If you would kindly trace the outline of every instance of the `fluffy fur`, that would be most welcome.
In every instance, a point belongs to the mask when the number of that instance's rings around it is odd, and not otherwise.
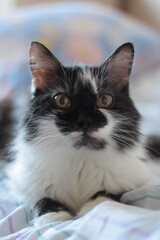
[[[105,63],[98,67],[83,66],[67,67],[62,66],[56,58],[42,45],[38,43],[33,43],[30,51],[31,63],[31,68],[33,76],[33,83],[32,87],[33,95],[28,112],[25,116],[21,130],[16,140],[15,146],[16,154],[15,161],[11,164],[7,171],[12,183],[12,189],[17,197],[33,208],[40,199],[47,197],[59,201],[69,208],[76,215],[87,201],[99,191],[105,191],[106,193],[119,194],[132,189],[145,185],[149,185],[157,182],[157,178],[151,168],[147,161],[148,157],[145,146],[146,140],[142,136],[139,128],[140,116],[129,96],[128,82],[133,58],[133,47],[130,43],[119,48]],[[72,104],[70,109],[66,110],[58,109],[54,101],[54,96],[58,93],[63,93],[71,98]],[[97,108],[96,104],[97,98],[106,93],[112,95],[114,99],[112,106],[106,109]],[[50,214],[50,219],[55,219]],[[39,222],[43,222],[42,218]]]

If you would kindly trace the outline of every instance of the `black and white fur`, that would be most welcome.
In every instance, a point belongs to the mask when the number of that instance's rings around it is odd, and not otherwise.
[[[102,196],[92,197],[98,192],[104,192],[107,194],[117,195],[129,190],[145,185],[149,185],[158,182],[157,177],[151,167],[148,154],[146,150],[146,141],[140,132],[140,116],[129,95],[129,77],[133,61],[134,53],[133,45],[129,43],[123,45],[103,64],[97,67],[85,66],[64,67],[52,54],[48,49],[38,42],[33,42],[30,49],[30,61],[33,78],[32,85],[32,90],[33,96],[31,101],[20,131],[15,143],[14,151],[16,151],[15,161],[11,164],[7,171],[12,183],[12,190],[17,197],[22,200],[32,209],[36,209],[35,225],[39,225],[53,221],[66,220],[78,215],[79,217],[83,215],[98,203],[107,200],[106,196]],[[63,93],[71,99],[71,108],[63,110],[56,107],[54,100],[54,96],[59,93]],[[99,97],[105,94],[111,94],[114,100],[112,104],[109,108],[105,109],[98,108],[96,104]]]

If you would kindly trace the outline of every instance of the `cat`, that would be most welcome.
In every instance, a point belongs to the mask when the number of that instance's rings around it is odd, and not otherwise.
[[[10,179],[11,187],[14,194],[19,199],[23,201],[30,209],[34,210],[34,224],[38,226],[55,221],[66,220],[71,219],[76,216],[82,216],[99,203],[111,199],[118,200],[122,193],[143,186],[154,184],[159,180],[150,164],[149,148],[146,148],[147,141],[140,132],[140,127],[141,117],[130,97],[129,90],[129,80],[134,58],[134,48],[132,43],[126,43],[119,47],[104,63],[99,66],[87,66],[82,64],[74,66],[63,66],[57,59],[45,46],[38,42],[32,42],[29,53],[30,62],[32,77],[32,97],[23,120],[22,126],[14,143],[14,160],[7,168],[7,174]]]

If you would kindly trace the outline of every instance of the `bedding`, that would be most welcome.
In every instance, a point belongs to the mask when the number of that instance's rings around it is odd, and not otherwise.
[[[37,40],[47,45],[63,63],[78,61],[97,64],[103,61],[116,47],[125,42],[130,41],[134,42],[136,53],[135,64],[131,82],[131,92],[138,108],[144,117],[143,131],[146,133],[153,133],[160,134],[159,121],[160,123],[160,67],[160,36],[156,33],[142,24],[119,12],[109,9],[104,9],[95,5],[78,3],[80,4],[63,4],[44,6],[40,8],[33,8],[19,11],[7,18],[0,16],[0,92],[0,101],[7,98],[14,99],[22,95],[30,89],[30,74],[28,60],[28,47],[31,41]],[[32,215],[23,204],[15,201],[14,196],[11,195],[6,183],[1,177],[0,184],[0,239],[8,240],[19,239],[40,239],[44,240],[55,239],[57,240],[70,239],[86,240],[91,239],[99,240],[104,239],[114,239],[133,240],[146,239],[153,240],[160,239],[160,186],[149,187],[133,190],[122,195],[120,204],[112,201],[107,201],[97,206],[82,218],[45,225],[40,228],[35,228],[32,223]]]
[[[137,240],[141,239],[158,240],[160,239],[160,186],[149,187],[133,190],[122,195],[121,199],[122,203],[118,203],[113,201],[107,201],[98,205],[87,214],[80,218],[62,222],[58,222],[44,225],[44,226],[37,228],[32,224],[32,218],[31,214],[22,203],[17,203],[9,193],[6,182],[1,179],[0,184],[1,193],[0,200],[0,239],[7,240],[23,239],[32,240],[40,239],[45,240],[53,239],[60,240],[66,239],[75,240],[87,240],[91,239],[100,240],[112,239],[117,240],[128,240],[133,239]],[[145,209],[146,207],[153,210]],[[126,205],[131,204],[135,206]]]

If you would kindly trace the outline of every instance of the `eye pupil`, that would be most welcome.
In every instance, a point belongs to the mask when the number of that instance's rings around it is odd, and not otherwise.
[[[60,101],[60,103],[62,106],[65,105],[66,101],[66,97],[65,96],[61,96]]]
[[[107,100],[106,96],[102,96],[102,103],[105,107],[107,104]]]
[[[56,104],[56,106],[62,109],[66,109],[70,107],[71,106],[71,102],[69,98],[70,97],[65,96],[67,95],[62,94],[58,94],[54,96],[54,104]]]
[[[98,99],[97,104],[97,106],[100,108],[106,108],[110,106],[111,106],[112,102],[113,104],[113,99],[111,95],[110,94],[106,94],[102,96]]]

